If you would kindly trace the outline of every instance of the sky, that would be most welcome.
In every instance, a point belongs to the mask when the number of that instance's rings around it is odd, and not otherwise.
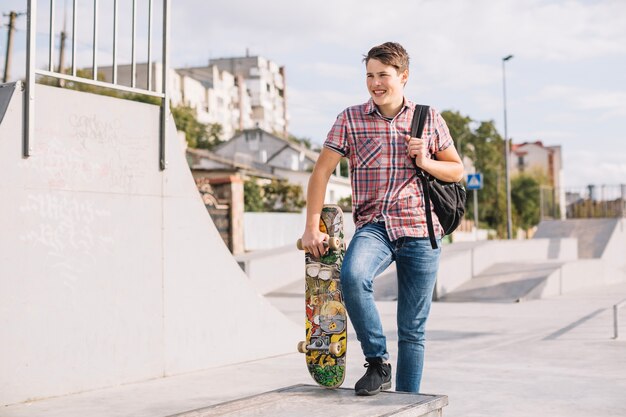
[[[373,46],[388,41],[400,42],[411,56],[410,75],[405,92],[408,99],[443,110],[457,111],[477,121],[493,120],[500,133],[504,133],[502,57],[514,55],[506,64],[507,116],[508,136],[516,143],[542,141],[544,145],[562,146],[565,187],[570,189],[581,188],[588,184],[607,185],[626,184],[626,1],[620,0],[471,0],[396,0],[392,2],[364,0],[318,2],[230,0],[226,2],[212,2],[204,0],[171,0],[171,65],[177,67],[206,64],[211,58],[251,55],[263,56],[286,68],[289,129],[294,136],[310,138],[315,144],[321,144],[337,115],[346,107],[368,101],[362,56]],[[92,24],[89,1],[81,0],[85,7],[79,20],[78,62],[89,66]],[[112,0],[99,0],[102,18],[98,58],[105,66],[113,48],[104,33],[111,21]],[[18,20],[11,71],[15,79],[23,73],[26,18],[21,16]],[[49,1],[39,0],[38,44],[46,46],[47,22],[41,19],[47,12]],[[130,33],[130,0],[120,0],[120,33]],[[26,0],[0,0],[0,12],[26,11]],[[8,17],[3,17],[0,33],[0,70],[4,69]],[[146,43],[146,28],[140,24],[138,32],[139,51]],[[137,0],[140,19],[147,14],[147,0]],[[121,42],[120,62],[130,55],[127,42]],[[40,47],[38,65],[44,65],[48,50]],[[161,0],[155,0],[155,22],[160,20]],[[57,14],[61,16],[65,0],[57,0]],[[159,58],[160,42],[155,42],[153,57]],[[154,28],[154,36],[159,39],[161,30]]]

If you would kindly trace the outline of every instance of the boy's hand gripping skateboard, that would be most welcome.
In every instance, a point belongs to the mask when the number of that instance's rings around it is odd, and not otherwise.
[[[345,254],[345,246],[343,240],[343,212],[337,205],[325,205],[322,211],[320,221],[320,231],[328,235],[327,245],[328,251],[320,258],[315,258],[309,253],[305,253],[305,265],[306,277],[305,281],[306,339],[298,344],[298,351],[305,353],[306,361],[309,372],[315,381],[320,385],[327,388],[337,388],[343,383],[345,375],[347,336],[347,316],[342,294],[340,280],[341,265]],[[302,250],[301,241],[298,240],[297,247]]]

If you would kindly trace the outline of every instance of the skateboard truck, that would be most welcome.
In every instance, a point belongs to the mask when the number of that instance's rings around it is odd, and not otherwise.
[[[314,350],[322,351],[326,351],[326,350],[330,353],[334,355],[339,355],[341,352],[342,346],[340,342],[324,343],[322,341],[322,344],[313,342],[308,346],[306,341],[300,341],[297,346],[298,352],[303,353],[307,353]]]

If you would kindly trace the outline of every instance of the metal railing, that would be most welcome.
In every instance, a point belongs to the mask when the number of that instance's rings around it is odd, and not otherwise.
[[[619,335],[619,309],[625,305],[626,305],[626,299],[618,303],[613,306],[614,330],[614,339],[618,339]]]
[[[118,47],[118,0],[113,0],[114,15],[113,20],[113,51],[112,82],[98,81],[98,62],[97,58],[98,38],[98,0],[93,0],[92,79],[77,76],[76,54],[76,48],[78,40],[77,27],[79,9],[77,0],[73,0],[72,21],[72,47],[71,70],[70,74],[54,71],[53,62],[54,52],[55,0],[50,0],[49,33],[49,49],[47,70],[35,68],[36,57],[37,11],[37,0],[28,0],[27,48],[26,61],[26,99],[24,103],[24,118],[23,157],[29,157],[33,151],[32,144],[34,137],[34,127],[35,113],[34,108],[36,75],[45,76],[73,82],[86,84],[126,92],[161,98],[159,153],[159,165],[161,170],[165,169],[167,164],[165,157],[165,143],[167,127],[170,112],[168,88],[167,84],[169,67],[170,17],[170,0],[163,0],[162,37],[162,92],[149,90],[152,83],[152,38],[153,0],[148,0],[148,84],[146,89],[136,87],[137,69],[136,57],[137,29],[137,0],[132,0],[132,40],[131,44],[132,52],[131,64],[132,70],[130,87],[118,84],[118,64],[117,59]]]
[[[626,217],[626,184],[604,184],[594,185],[592,184],[585,187],[573,188],[569,188],[565,189],[565,194],[567,218],[613,218]]]

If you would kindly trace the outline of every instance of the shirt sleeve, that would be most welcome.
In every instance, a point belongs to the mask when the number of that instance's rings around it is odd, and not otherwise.
[[[345,111],[339,114],[334,124],[330,130],[324,143],[324,147],[338,153],[344,157],[348,157],[350,153],[348,137],[348,123]]]
[[[433,109],[432,110],[431,116],[434,121],[434,135],[430,144],[431,146],[430,150],[432,154],[442,151],[453,145],[453,140],[450,133],[449,129],[445,121],[441,115],[437,110]]]

